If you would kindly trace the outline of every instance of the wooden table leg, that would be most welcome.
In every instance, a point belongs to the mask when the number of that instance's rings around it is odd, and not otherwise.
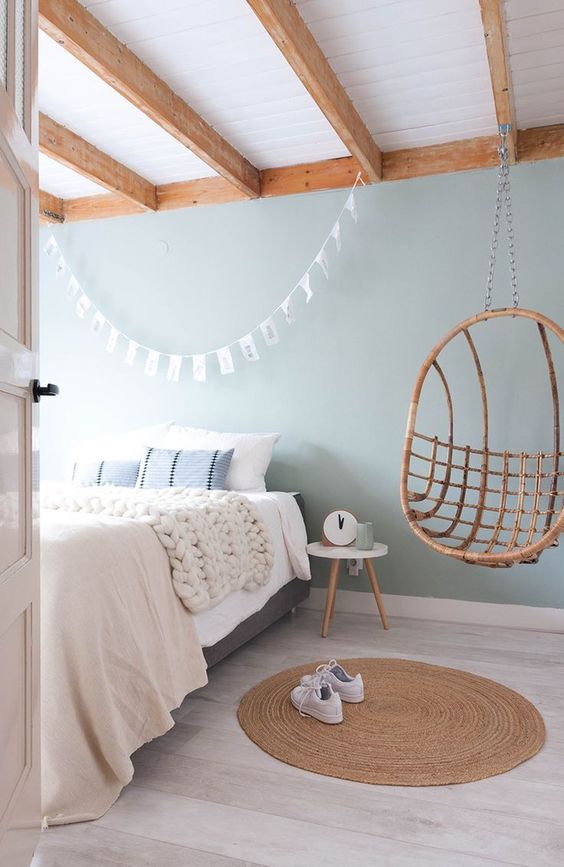
[[[338,588],[338,580],[340,568],[340,563],[337,569],[337,580],[335,590],[332,601],[330,613],[330,622],[332,619],[334,614],[335,608],[336,599],[336,595]]]
[[[364,561],[373,592],[380,615],[383,627],[385,630],[389,629],[389,626],[376,574],[370,559],[365,559]]]
[[[321,634],[322,637],[327,637],[331,617],[334,606],[338,580],[338,575],[340,562],[337,558],[331,561],[331,564],[325,610],[323,620]]]

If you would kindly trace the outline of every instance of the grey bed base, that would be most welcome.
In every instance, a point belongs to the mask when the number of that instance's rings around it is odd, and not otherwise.
[[[213,666],[281,618],[309,596],[310,590],[310,582],[295,578],[282,587],[270,598],[262,609],[252,615],[242,622],[230,633],[214,645],[202,649],[209,667]]]
[[[215,644],[203,649],[204,655],[209,667],[211,667],[252,639],[289,612],[310,595],[310,582],[295,578],[279,589],[267,602],[262,609],[252,615],[242,622],[229,634]],[[295,498],[305,519],[304,501],[300,494],[296,494]]]

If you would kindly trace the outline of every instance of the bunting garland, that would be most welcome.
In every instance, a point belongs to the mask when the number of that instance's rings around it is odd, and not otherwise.
[[[260,327],[264,340],[267,346],[271,346],[277,344],[279,341],[278,333],[273,318],[270,317],[262,323]]]
[[[234,365],[230,348],[227,346],[217,350],[216,353],[221,374],[224,375],[234,373]]]
[[[180,377],[180,373],[182,364],[182,356],[178,355],[170,355],[169,358],[169,363],[166,377],[168,381],[178,382]]]
[[[336,252],[340,253],[342,244],[340,219],[347,212],[356,225],[358,217],[354,192],[359,183],[365,185],[359,173],[325,241],[298,282],[271,314],[247,334],[220,348],[197,354],[175,354],[163,353],[153,348],[140,344],[116,327],[97,307],[86,293],[70,268],[54,236],[50,236],[43,250],[50,257],[56,257],[55,272],[58,279],[65,274],[69,275],[66,290],[66,299],[75,304],[76,315],[82,320],[91,315],[90,330],[96,337],[104,334],[106,352],[113,354],[121,337],[127,343],[123,362],[131,366],[135,364],[140,349],[144,354],[144,374],[153,378],[160,369],[161,356],[166,362],[166,380],[178,383],[184,360],[191,362],[192,380],[205,383],[207,376],[207,358],[215,356],[221,375],[233,374],[235,366],[231,350],[238,345],[242,357],[247,361],[258,361],[260,357],[253,334],[260,333],[266,346],[270,347],[278,343],[280,339],[274,315],[281,312],[287,325],[291,325],[297,320],[292,296],[298,291],[302,291],[308,304],[313,296],[310,277],[312,269],[317,266],[327,281],[330,275],[327,246],[333,241]]]

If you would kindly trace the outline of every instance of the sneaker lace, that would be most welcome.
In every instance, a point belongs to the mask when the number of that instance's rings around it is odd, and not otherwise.
[[[317,666],[316,670],[316,674],[322,674],[328,672],[337,665],[336,659],[331,659],[328,663]]]
[[[309,686],[314,680],[319,682],[319,686],[327,682],[326,676],[337,663],[334,658],[327,663],[321,664],[317,666],[314,674],[302,676],[300,682],[302,686]]]
[[[308,716],[302,712],[303,705],[310,696],[312,692],[320,690],[323,683],[322,677],[316,674],[302,679],[301,685],[304,691],[300,700],[298,709],[301,716]]]

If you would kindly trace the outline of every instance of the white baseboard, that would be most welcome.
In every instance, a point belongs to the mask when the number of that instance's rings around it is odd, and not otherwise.
[[[564,609],[548,608],[510,604],[478,602],[450,599],[383,594],[385,607],[389,616],[503,627],[507,627],[564,633]],[[368,592],[338,590],[335,610],[348,613],[365,614],[369,611],[372,603],[376,614],[375,603]],[[309,598],[301,603],[301,607],[322,611],[325,606],[326,592],[324,588],[312,587]]]

